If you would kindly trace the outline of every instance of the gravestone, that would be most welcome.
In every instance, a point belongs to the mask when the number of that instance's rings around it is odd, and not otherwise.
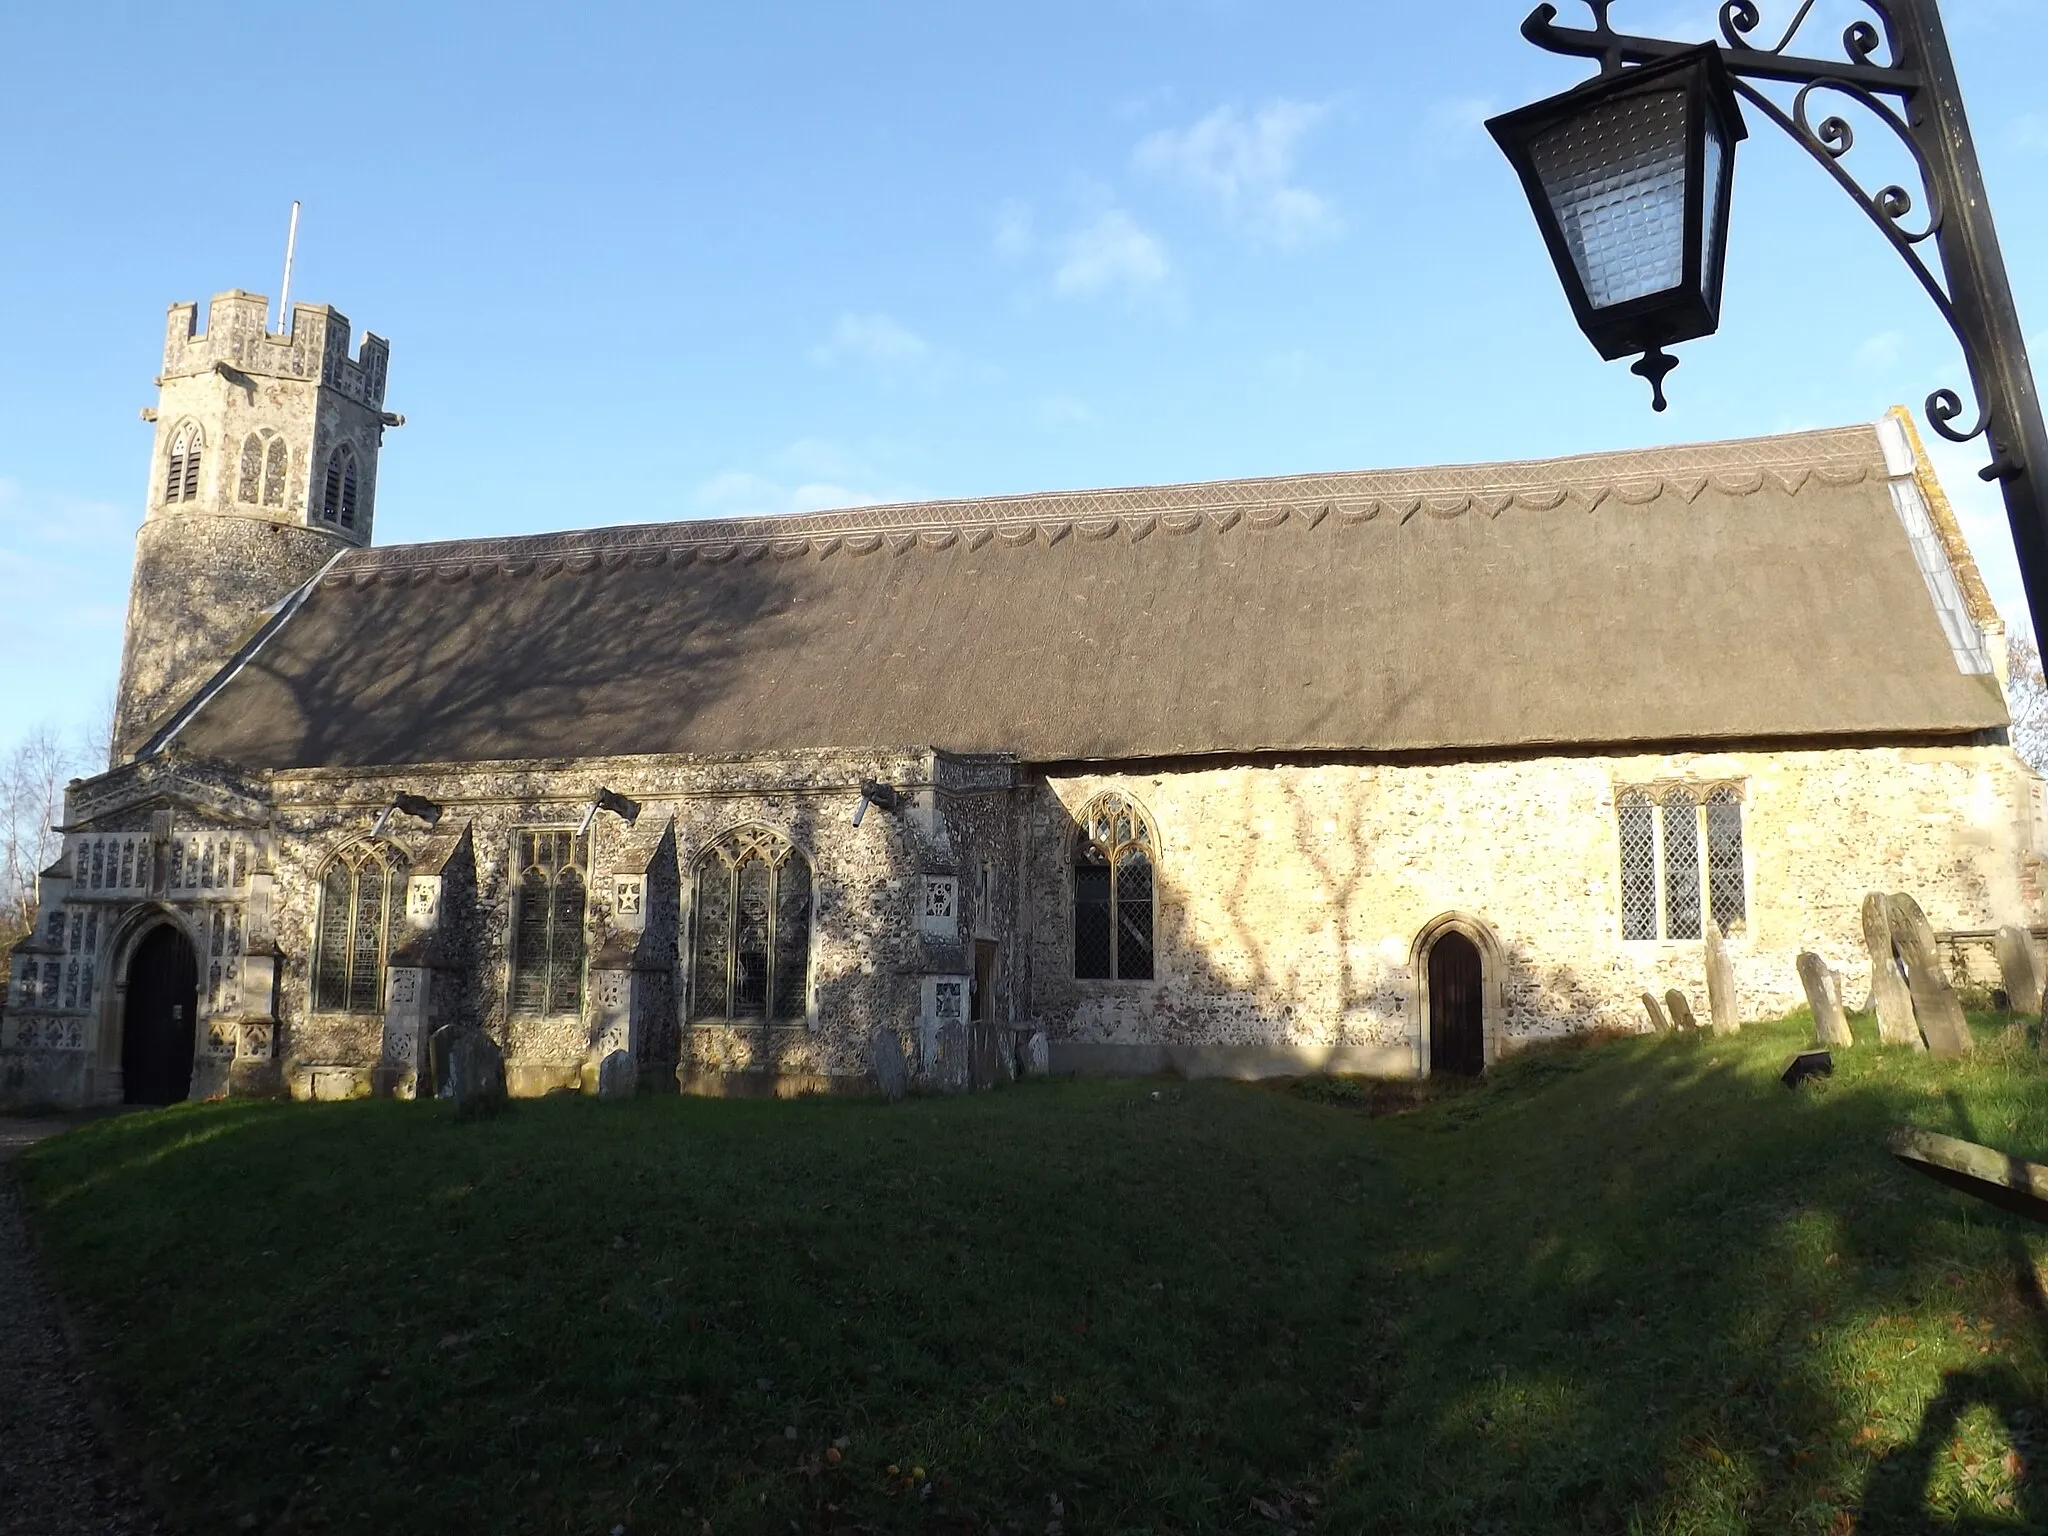
[[[2011,925],[1999,927],[1994,937],[1994,947],[2010,1009],[2021,1015],[2038,1016],[2042,1008],[2042,988],[2040,974],[2029,935],[2024,929]]]
[[[1027,1076],[1042,1077],[1049,1074],[1049,1043],[1044,1031],[1032,1031],[1025,1040],[1022,1055],[1022,1073]]]
[[[436,1032],[430,1046],[446,1064],[447,1095],[454,1099],[459,1118],[494,1115],[506,1107],[507,1093],[503,1056],[498,1047],[480,1030],[464,1025],[449,1025]]]
[[[1675,987],[1666,993],[1666,1004],[1672,1024],[1680,1030],[1694,1031],[1700,1027],[1685,995]]]
[[[1817,954],[1807,951],[1797,955],[1796,968],[1813,1016],[1817,1043],[1830,1047],[1845,1047],[1854,1044],[1838,998],[1829,985],[1830,973],[1825,963]]]
[[[893,1029],[884,1027],[877,1030],[870,1042],[870,1067],[879,1089],[884,1096],[891,1100],[901,1099],[907,1091],[908,1072],[899,1037]]]
[[[1885,900],[1894,950],[1904,964],[1914,1019],[1931,1055],[1954,1058],[1970,1054],[1975,1047],[1959,1000],[1942,969],[1931,925],[1914,899],[1904,893],[1890,893]]]
[[[1891,924],[1886,898],[1882,893],[1872,892],[1865,896],[1862,906],[1862,923],[1870,969],[1870,1006],[1877,1018],[1880,1043],[1926,1049],[1913,1015],[1912,999],[1895,954]]]
[[[1667,1032],[1671,1026],[1660,1004],[1653,994],[1646,990],[1640,995],[1653,1032]]]
[[[600,1061],[597,1077],[597,1096],[601,1099],[629,1099],[635,1096],[637,1088],[637,1070],[635,1060],[629,1052],[621,1049],[609,1052]]]
[[[1712,1026],[1716,1034],[1738,1033],[1740,1026],[1733,968],[1718,924],[1710,918],[1704,925],[1705,968]]]

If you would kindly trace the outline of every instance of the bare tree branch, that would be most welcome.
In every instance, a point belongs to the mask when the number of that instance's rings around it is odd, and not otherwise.
[[[2048,774],[2048,683],[2036,643],[2025,626],[2014,626],[2007,634],[2008,702],[2011,719],[2011,742],[2017,753],[2038,773]]]
[[[35,924],[38,894],[37,875],[57,857],[62,840],[53,830],[61,818],[65,785],[81,765],[79,752],[67,746],[47,724],[32,731],[16,742],[0,765],[0,948],[31,932]]]

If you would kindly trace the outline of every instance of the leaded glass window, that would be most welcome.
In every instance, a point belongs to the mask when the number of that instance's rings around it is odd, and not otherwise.
[[[1746,896],[1741,804],[1734,790],[1725,786],[1714,790],[1708,797],[1705,808],[1710,904],[1713,920],[1724,933],[1736,931],[1746,924]]]
[[[1113,793],[1100,796],[1086,808],[1073,843],[1074,921],[1074,975],[1079,979],[1150,980],[1155,978],[1155,835],[1146,814],[1121,796]]]
[[[353,528],[356,524],[359,487],[357,463],[353,448],[343,443],[332,450],[327,459],[323,481],[320,517],[323,521],[345,528]]]
[[[1665,896],[1665,936],[1676,941],[1702,938],[1701,919],[1702,915],[1698,816],[1698,803],[1688,790],[1675,788],[1667,791],[1662,804],[1662,826],[1664,837]]]
[[[383,970],[401,932],[406,861],[400,852],[387,844],[358,843],[340,851],[328,865],[319,882],[312,975],[314,1010],[373,1014],[383,1011]]]
[[[570,830],[530,830],[517,834],[518,877],[512,960],[511,1010],[516,1014],[530,1016],[581,1012],[584,967],[586,887],[581,871],[582,839]]]
[[[781,1023],[805,1023],[809,1013],[809,969],[813,906],[813,875],[806,857],[785,839],[764,828],[748,827],[728,833],[700,856],[695,874],[692,1017],[702,1021],[731,1019]]]
[[[1654,790],[1624,789],[1616,792],[1616,810],[1620,849],[1622,938],[1629,940],[1698,940],[1703,936],[1705,919],[1710,915],[1724,933],[1740,932],[1747,918],[1740,792],[1722,785],[1704,794],[1693,786],[1670,786]]]
[[[1655,817],[1648,797],[1637,791],[1625,791],[1617,796],[1617,816],[1621,847],[1622,919],[1624,939],[1655,940],[1658,936],[1658,894]]]

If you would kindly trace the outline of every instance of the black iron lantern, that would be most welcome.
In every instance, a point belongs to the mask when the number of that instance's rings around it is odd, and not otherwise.
[[[1604,359],[1644,353],[1632,370],[1650,381],[1656,410],[1666,409],[1661,381],[1676,363],[1662,348],[1714,333],[1718,323],[1735,144],[1747,134],[1718,46],[1707,43],[1655,63],[1612,69],[1572,90],[1493,118],[1486,124],[1519,174],[1579,324]]]

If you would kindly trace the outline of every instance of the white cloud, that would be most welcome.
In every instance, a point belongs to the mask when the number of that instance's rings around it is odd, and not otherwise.
[[[732,468],[707,477],[694,488],[691,498],[701,515],[721,517],[760,516],[874,505],[882,502],[915,499],[916,487],[901,486],[885,491],[872,490],[878,472],[858,454],[818,439],[801,439],[770,455],[764,470]]]
[[[1063,258],[1054,275],[1055,290],[1064,295],[1094,296],[1117,289],[1134,298],[1161,292],[1172,274],[1164,246],[1121,208],[1110,207],[1091,222],[1070,233],[1063,242]]]
[[[1032,209],[1018,200],[1008,200],[1001,205],[997,212],[993,243],[996,254],[1007,259],[1017,259],[1028,255],[1037,247]]]
[[[884,313],[843,313],[838,316],[828,339],[811,350],[812,360],[826,367],[845,360],[867,364],[885,384],[910,383],[929,386],[943,382],[954,370],[953,361],[920,336]]]
[[[1330,112],[1327,104],[1280,100],[1269,103],[1247,118],[1234,106],[1222,106],[1185,130],[1157,130],[1140,141],[1133,156],[1139,168],[1182,183],[1212,201],[1227,221],[1258,241],[1286,247],[1334,233],[1342,223],[1327,198],[1293,182],[1295,160],[1303,138]]]

